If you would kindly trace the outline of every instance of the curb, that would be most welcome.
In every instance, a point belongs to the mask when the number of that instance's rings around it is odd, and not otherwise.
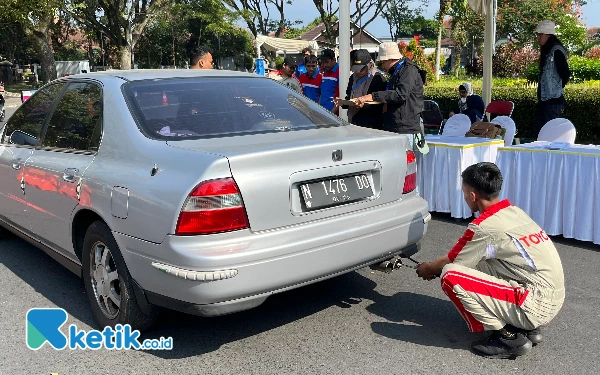
[[[14,93],[6,91],[5,90],[4,95],[7,98],[21,98],[21,94],[19,93]]]

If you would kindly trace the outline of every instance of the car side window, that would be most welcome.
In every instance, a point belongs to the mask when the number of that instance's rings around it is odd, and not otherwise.
[[[42,144],[44,148],[53,148],[89,151],[97,151],[100,144],[102,120],[102,95],[100,86],[93,83],[74,82],[70,84],[59,101],[48,125]]]
[[[29,146],[38,146],[40,137],[43,126],[54,100],[64,86],[64,83],[56,83],[48,86],[37,92],[23,103],[21,107],[17,110],[9,120],[4,131],[2,142],[6,144],[13,144]]]

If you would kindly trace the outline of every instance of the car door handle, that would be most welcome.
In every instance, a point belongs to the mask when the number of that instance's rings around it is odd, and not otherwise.
[[[16,170],[20,170],[23,164],[22,159],[20,158],[15,158],[17,159],[13,159],[12,164],[12,168]]]
[[[79,170],[76,168],[68,168],[63,171],[63,180],[64,180],[71,183],[76,181],[76,175],[78,174]]]

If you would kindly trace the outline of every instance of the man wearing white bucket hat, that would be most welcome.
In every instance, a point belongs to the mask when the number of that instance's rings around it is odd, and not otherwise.
[[[557,37],[556,27],[555,23],[549,20],[544,20],[537,26],[536,31],[541,50],[539,66],[540,74],[538,80],[538,87],[537,91],[538,103],[536,118],[536,128],[538,133],[547,122],[561,116],[566,103],[563,90],[569,79],[570,72],[567,60],[567,51]]]
[[[393,42],[384,42],[379,47],[378,60],[382,62],[382,68],[390,73],[390,78],[385,91],[380,91],[357,98],[359,106],[366,102],[372,101],[385,103],[387,108],[383,114],[383,130],[407,135],[412,145],[415,135],[421,134],[420,115],[424,108],[423,97],[424,93],[423,82],[418,66],[409,59],[402,56],[397,43]]]

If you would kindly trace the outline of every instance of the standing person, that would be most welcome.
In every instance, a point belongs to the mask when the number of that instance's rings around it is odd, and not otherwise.
[[[397,43],[393,42],[384,42],[379,47],[379,59],[382,63],[382,67],[390,73],[390,79],[384,91],[378,91],[357,98],[360,107],[366,101],[375,101],[387,103],[387,110],[383,114],[383,130],[408,135],[410,145],[414,147],[415,135],[421,133],[421,122],[420,115],[424,108],[424,93],[423,82],[417,65],[409,59],[402,56]]]
[[[333,99],[339,96],[339,65],[336,60],[335,52],[330,49],[324,49],[321,54],[321,65],[323,69],[323,79],[321,87],[321,95],[319,104],[336,115],[339,112],[338,107],[335,107]]]
[[[416,272],[422,279],[431,280],[440,276],[442,288],[465,320],[471,332],[493,331],[487,339],[472,342],[472,349],[477,355],[500,358],[511,358],[528,353],[532,346],[542,341],[540,326],[548,324],[557,314],[563,305],[565,294],[563,269],[559,255],[551,239],[524,211],[510,204],[508,200],[499,201],[498,197],[502,186],[502,176],[498,167],[492,163],[483,162],[467,167],[462,174],[462,188],[465,201],[473,212],[480,211],[480,216],[469,224],[464,234],[447,254],[430,263],[420,263]]]
[[[301,85],[299,80],[293,75],[297,66],[297,62],[296,59],[290,56],[285,57],[281,70],[273,71],[268,74],[268,77],[277,81],[291,89],[299,93],[302,93]]]
[[[304,61],[307,56],[309,56],[313,55],[313,52],[311,47],[307,47],[302,50],[302,58],[303,62],[301,62],[298,66],[296,70],[295,75],[298,79],[303,74],[307,72],[307,68]],[[317,65],[316,71],[319,73],[319,69]]]
[[[319,103],[321,93],[322,75],[318,71],[318,60],[316,56],[312,55],[305,56],[304,62],[307,72],[300,75],[299,80],[301,84],[303,94],[314,102]]]
[[[213,58],[212,53],[213,53],[212,49],[206,46],[199,46],[194,48],[191,52],[190,69],[213,69]]]
[[[567,61],[567,53],[565,48],[556,36],[556,26],[553,21],[545,20],[537,26],[536,31],[541,50],[539,66],[540,72],[537,92],[538,102],[536,118],[536,128],[538,133],[545,124],[549,121],[556,118],[561,117],[566,102],[564,96],[564,87],[568,83],[570,73]]]
[[[468,116],[472,123],[479,121],[482,121],[484,115],[485,109],[485,105],[480,95],[474,94],[473,89],[471,83],[466,82],[459,86],[459,92],[460,98],[458,102],[458,113],[464,114]],[[450,112],[449,116],[452,117],[456,112]]]
[[[346,100],[358,98],[371,93],[385,89],[384,81],[369,53],[366,49],[360,49],[352,52],[352,62],[351,71],[354,73],[350,76],[346,92]],[[383,104],[365,104],[362,108],[355,106],[341,106],[348,109],[348,121],[352,124],[375,129],[383,129],[383,121],[382,117],[383,111]]]

